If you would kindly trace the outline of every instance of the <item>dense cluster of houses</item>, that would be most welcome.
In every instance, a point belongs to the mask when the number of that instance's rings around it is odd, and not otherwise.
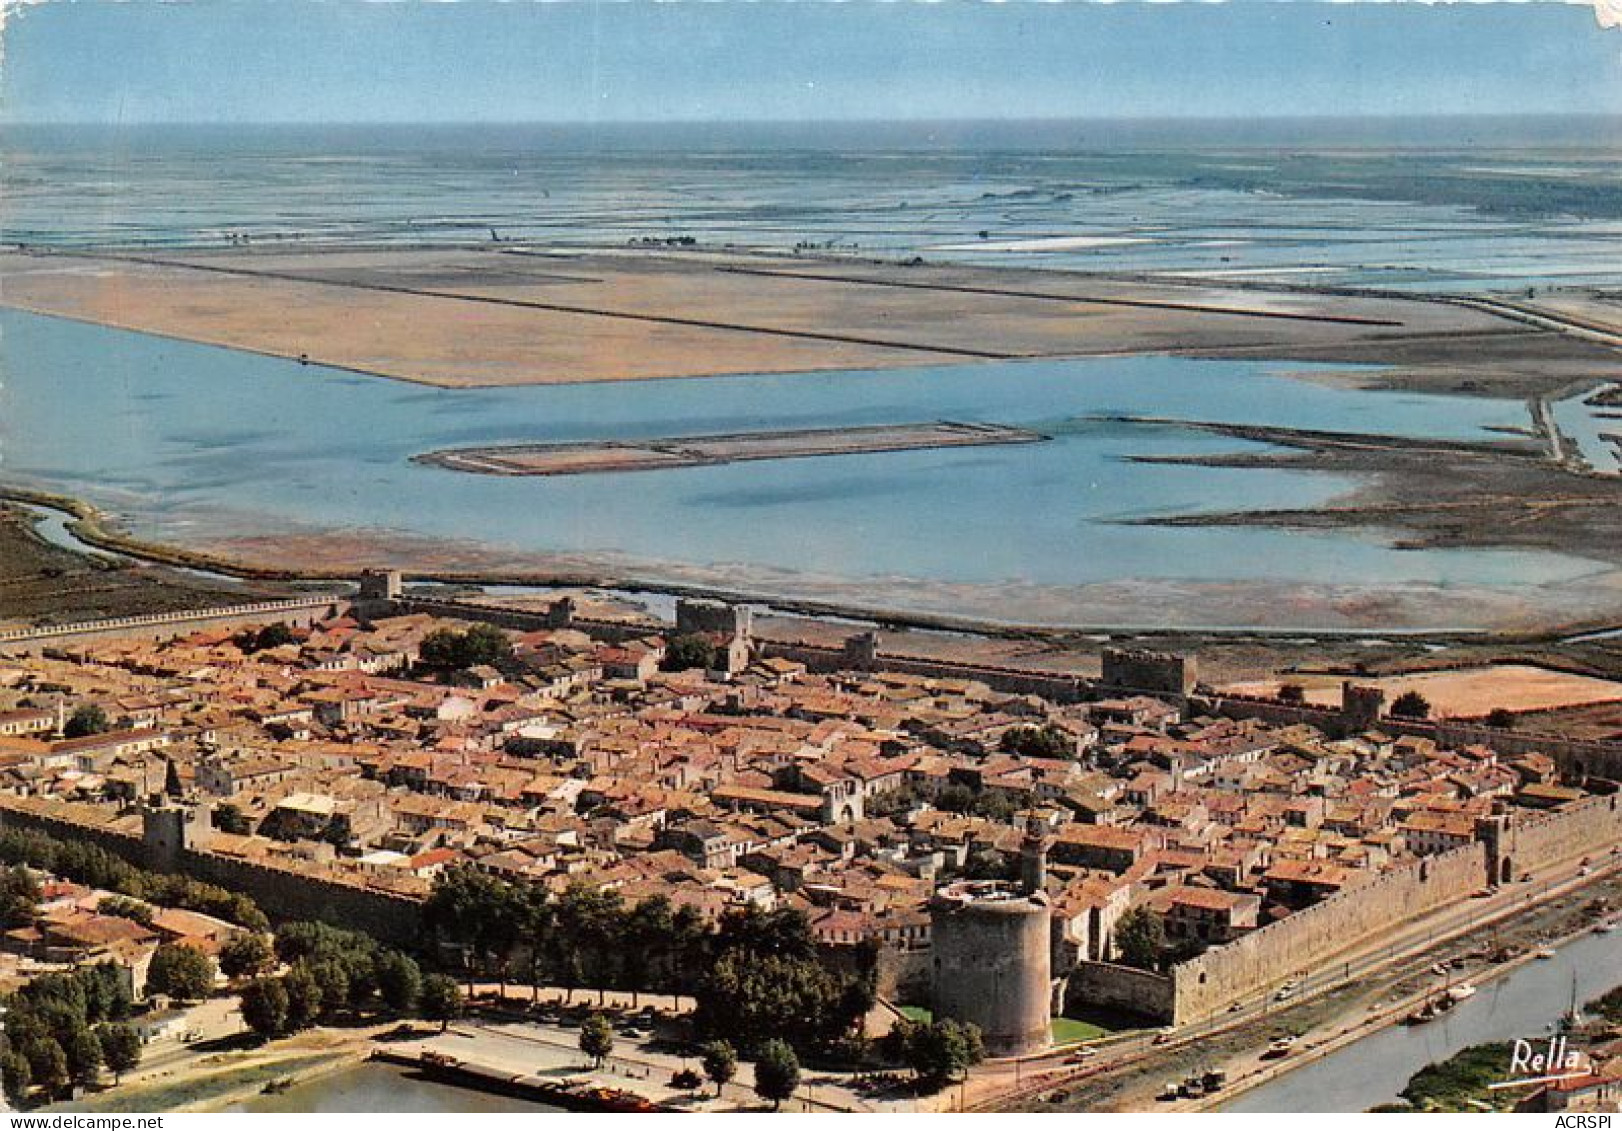
[[[1505,809],[1556,809],[1582,797],[1541,754],[1506,759],[1484,748],[1443,750],[1427,739],[1368,732],[1333,740],[1309,727],[1183,715],[1179,702],[1139,696],[1069,704],[998,692],[979,682],[872,671],[815,673],[792,661],[740,656],[736,640],[715,640],[722,670],[664,671],[669,641],[656,635],[604,643],[570,627],[510,633],[511,658],[463,670],[423,670],[421,643],[449,621],[411,614],[368,623],[344,617],[293,631],[286,642],[255,651],[252,634],[208,630],[168,641],[94,640],[0,661],[0,796],[138,834],[141,802],[159,794],[209,806],[208,850],[398,893],[424,894],[445,869],[465,866],[557,889],[576,882],[615,889],[628,900],[659,893],[711,916],[741,904],[801,906],[824,944],[927,949],[929,896],[949,876],[999,876],[1013,866],[1026,828],[1039,827],[1050,841],[1048,892],[1071,958],[1101,960],[1114,955],[1116,923],[1137,907],[1159,916],[1170,944],[1193,949],[1221,943],[1367,880],[1395,863],[1470,842],[1477,818]],[[67,913],[39,924],[41,953],[96,943],[95,931]],[[90,706],[100,725],[69,739],[64,730]]]

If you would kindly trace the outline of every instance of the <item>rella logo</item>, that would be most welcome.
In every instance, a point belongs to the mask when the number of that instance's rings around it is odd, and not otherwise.
[[[1567,1035],[1556,1035],[1540,1043],[1520,1037],[1513,1042],[1509,1068],[1510,1078],[1488,1086],[1492,1089],[1499,1089],[1530,1086],[1583,1077],[1593,1072],[1592,1062],[1584,1051],[1571,1045]]]

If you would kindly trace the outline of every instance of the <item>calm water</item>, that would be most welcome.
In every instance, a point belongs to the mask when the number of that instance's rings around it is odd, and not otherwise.
[[[740,377],[517,389],[439,390],[7,310],[1,314],[0,476],[55,486],[113,508],[143,531],[182,541],[262,531],[373,530],[469,541],[516,552],[564,551],[620,563],[651,577],[674,568],[771,578],[771,592],[794,597],[797,578],[909,578],[937,582],[1066,586],[1116,579],[1378,581],[1526,583],[1579,577],[1593,565],[1548,554],[1396,550],[1371,537],[1224,528],[1170,529],[1123,525],[1117,519],[1241,506],[1313,506],[1352,486],[1339,478],[1273,470],[1239,470],[1127,463],[1128,455],[1231,451],[1244,443],[1188,431],[1099,423],[1097,415],[1140,414],[1428,436],[1480,437],[1486,427],[1525,425],[1521,403],[1340,389],[1286,377],[1269,364],[1156,357],[1013,363],[937,369]],[[409,462],[412,455],[445,445],[640,437],[922,421],[940,418],[992,421],[1045,431],[1052,443],[738,464],[626,475],[529,478],[482,477]]]
[[[1584,391],[1552,404],[1551,410],[1557,427],[1570,443],[1576,455],[1592,470],[1605,475],[1622,474],[1622,407],[1588,403],[1601,392],[1614,392],[1619,386],[1609,385],[1598,391]]]
[[[1573,974],[1576,974],[1578,1004],[1597,998],[1622,982],[1622,947],[1613,935],[1586,935],[1560,949],[1553,960],[1532,962],[1482,990],[1437,1021],[1423,1026],[1388,1028],[1223,1105],[1223,1112],[1358,1112],[1395,1099],[1410,1077],[1427,1064],[1440,1062],[1469,1046],[1523,1037],[1537,1038],[1569,1008]]]
[[[1616,120],[1135,124],[1099,122],[610,127],[321,127],[7,128],[0,131],[0,239],[55,244],[225,245],[233,236],[275,243],[483,241],[491,236],[550,245],[597,245],[673,236],[780,251],[802,245],[936,259],[1436,290],[1500,288],[1622,280],[1622,129]]]
[[[460,1088],[423,1079],[398,1068],[372,1063],[367,1063],[294,1086],[282,1093],[257,1096],[250,1101],[224,1110],[231,1112],[282,1113],[370,1112],[375,1113],[537,1113],[563,1110],[552,1106]]]

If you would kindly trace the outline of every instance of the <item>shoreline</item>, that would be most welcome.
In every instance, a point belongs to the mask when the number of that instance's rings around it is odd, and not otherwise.
[[[651,580],[631,576],[579,571],[472,569],[404,570],[408,583],[484,587],[589,588],[766,605],[785,615],[866,623],[885,628],[958,634],[993,639],[1060,642],[1090,635],[1129,635],[1167,642],[1246,639],[1288,642],[1308,637],[1336,641],[1354,641],[1375,637],[1465,645],[1527,646],[1557,644],[1575,636],[1609,633],[1622,628],[1622,619],[1605,617],[1549,623],[1526,629],[1389,626],[1317,627],[1217,625],[1169,627],[1134,623],[1057,624],[1006,622],[968,617],[953,617],[852,603],[786,598],[720,586]],[[68,533],[95,549],[137,560],[241,580],[297,584],[352,583],[360,567],[351,573],[310,567],[269,566],[142,539],[116,528],[114,517],[82,499],[41,489],[0,483],[0,500],[57,511],[70,517]]]

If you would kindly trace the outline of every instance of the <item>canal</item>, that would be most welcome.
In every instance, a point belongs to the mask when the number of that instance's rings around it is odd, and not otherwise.
[[[406,1069],[370,1062],[297,1084],[280,1093],[261,1095],[224,1110],[229,1112],[270,1113],[371,1112],[378,1113],[537,1113],[563,1110],[549,1105],[466,1089],[421,1078]]]
[[[1548,1032],[1570,1005],[1574,978],[1578,1004],[1589,1001],[1622,983],[1622,934],[1585,934],[1558,949],[1553,959],[1531,961],[1504,977],[1482,986],[1478,993],[1435,1022],[1415,1027],[1394,1026],[1377,1032],[1238,1097],[1218,1109],[1224,1112],[1359,1112],[1396,1099],[1410,1077],[1426,1065],[1444,1060],[1469,1046],[1521,1037],[1536,1038]]]

